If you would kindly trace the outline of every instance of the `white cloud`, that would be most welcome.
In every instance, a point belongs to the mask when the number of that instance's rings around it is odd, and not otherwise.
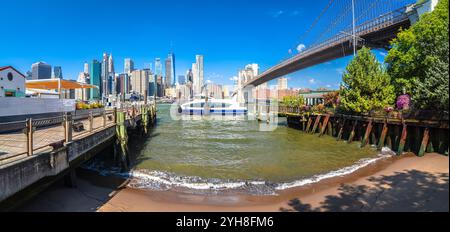
[[[272,12],[272,17],[275,18],[277,18],[285,13],[283,10],[278,10],[280,11],[277,11],[273,13]]]
[[[311,84],[315,84],[317,81],[313,78],[312,78],[307,81]]]
[[[382,57],[386,57],[388,54],[385,52],[381,52],[379,53]]]
[[[232,81],[237,81],[238,79],[238,77],[236,76],[231,77],[229,80]]]
[[[207,85],[208,84],[212,83],[212,81],[210,80],[206,80]]]
[[[328,88],[331,88],[333,86],[329,84],[325,86]]]
[[[299,44],[296,49],[297,49],[297,50],[300,54],[304,49],[305,51],[306,46],[303,44]]]
[[[292,16],[296,16],[300,14],[301,13],[297,10],[296,10],[292,12],[291,15]]]

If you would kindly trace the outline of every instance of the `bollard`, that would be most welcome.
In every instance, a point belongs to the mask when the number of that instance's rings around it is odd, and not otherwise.
[[[103,127],[106,127],[107,121],[106,115],[106,111],[104,109],[102,113],[103,121]]]
[[[91,110],[89,113],[89,131],[92,132],[93,130],[93,113]]]
[[[32,156],[33,154],[33,136],[34,130],[31,117],[26,121],[26,126],[27,144],[27,154],[28,156]]]
[[[114,107],[113,114],[113,121],[115,125],[117,122],[117,107]]]
[[[65,138],[65,142],[68,143],[72,141],[72,135],[73,133],[72,128],[72,117],[71,113],[66,113],[64,116],[64,120]]]

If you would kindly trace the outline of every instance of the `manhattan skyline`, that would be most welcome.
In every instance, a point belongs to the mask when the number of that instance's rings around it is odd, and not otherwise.
[[[125,2],[113,1],[63,1],[46,0],[38,3],[24,0],[4,2],[3,6],[9,10],[0,16],[0,21],[7,22],[5,30],[14,36],[0,38],[0,64],[17,66],[24,74],[31,69],[31,64],[42,61],[55,66],[61,66],[65,78],[75,80],[83,68],[84,62],[90,62],[94,59],[101,60],[101,54],[108,52],[114,55],[116,70],[123,70],[124,58],[131,58],[135,63],[135,68],[140,69],[149,63],[154,64],[155,58],[164,58],[172,51],[176,57],[176,72],[173,76],[184,75],[194,62],[197,54],[204,54],[204,80],[219,84],[232,85],[237,72],[247,64],[259,63],[261,72],[289,56],[288,50],[301,44],[308,44],[307,39],[299,41],[299,37],[305,32],[322,9],[327,0],[319,0],[315,2],[284,1],[271,2],[250,0],[241,2],[229,1],[174,1],[169,4],[162,1],[150,1],[133,0]],[[341,74],[351,57],[346,57],[288,75],[289,87],[315,88],[324,87],[336,89],[341,81]],[[379,58],[383,59],[383,52],[377,52]],[[14,17],[19,14],[28,17]],[[166,17],[169,13],[174,17]],[[274,80],[270,85],[277,84]]]

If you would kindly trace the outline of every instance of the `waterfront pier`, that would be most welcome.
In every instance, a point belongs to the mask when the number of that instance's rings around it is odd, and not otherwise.
[[[427,152],[434,152],[448,155],[449,146],[448,141],[449,118],[447,113],[436,114],[432,112],[423,111],[406,115],[375,115],[357,116],[338,114],[317,114],[301,112],[300,108],[284,107],[280,107],[279,111],[279,115],[287,118],[288,126],[302,130],[306,133],[322,135],[326,134],[334,137],[338,140],[344,140],[349,143],[356,142],[360,142],[362,148],[369,145],[376,146],[379,151],[384,147],[388,147],[399,155],[405,152],[412,152],[419,156],[423,156]]]
[[[64,177],[68,186],[76,186],[74,169],[106,148],[113,145],[115,156],[120,156],[120,165],[124,168],[128,168],[127,147],[127,130],[137,130],[143,134],[147,133],[149,127],[156,122],[156,106],[147,104],[136,104],[108,110],[94,111],[89,110],[64,114],[58,117],[34,120],[29,118],[25,121],[5,123],[0,124],[4,132],[0,134],[0,202],[7,200],[17,194],[26,190],[31,186],[37,191],[44,189],[51,181]],[[1,208],[7,210],[8,206]]]

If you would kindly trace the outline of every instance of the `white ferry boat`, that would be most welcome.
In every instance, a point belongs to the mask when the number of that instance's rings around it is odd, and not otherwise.
[[[223,99],[219,99],[207,98],[205,99],[199,99],[188,102],[181,105],[178,110],[179,114],[192,115],[247,115],[247,108],[239,106],[239,103],[233,100]]]

